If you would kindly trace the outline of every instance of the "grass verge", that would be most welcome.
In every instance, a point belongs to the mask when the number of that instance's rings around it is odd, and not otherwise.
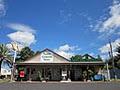
[[[0,83],[6,82],[10,82],[10,79],[0,79]]]

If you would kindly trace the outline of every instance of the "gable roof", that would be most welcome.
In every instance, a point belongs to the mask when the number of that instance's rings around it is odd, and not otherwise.
[[[39,52],[36,54],[28,58],[24,61],[22,62],[29,61],[29,59],[30,59],[36,56],[41,54],[42,52],[49,51],[58,56],[64,59],[65,60],[70,62],[71,61],[66,58],[58,54],[51,50],[47,48],[45,49],[40,52]]]

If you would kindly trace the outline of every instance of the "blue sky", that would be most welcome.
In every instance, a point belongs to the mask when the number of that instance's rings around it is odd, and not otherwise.
[[[10,41],[14,41],[16,42],[22,47],[26,46],[30,46],[32,50],[36,51],[38,50],[42,50],[46,48],[48,48],[67,58],[69,58],[74,55],[79,54],[83,55],[87,53],[95,57],[99,54],[100,55],[101,55],[103,59],[108,58],[108,53],[107,53],[109,49],[108,40],[110,38],[112,42],[114,54],[116,54],[115,49],[120,40],[119,38],[120,32],[120,4],[119,0],[0,0],[0,44],[4,43],[9,46]]]

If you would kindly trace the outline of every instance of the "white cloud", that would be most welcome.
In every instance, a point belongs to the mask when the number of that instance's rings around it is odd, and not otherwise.
[[[55,52],[62,56],[68,59],[75,55],[75,53],[62,51],[57,51],[59,52]]]
[[[23,45],[28,46],[36,41],[35,38],[35,37],[32,33],[26,32],[22,32],[19,31],[9,34],[8,35],[9,38],[13,41],[21,43]]]
[[[120,39],[116,39],[114,42],[111,42],[112,47],[113,51],[113,55],[116,55],[116,52],[115,51],[118,46],[120,43]],[[102,52],[100,53],[108,53],[110,51],[110,47],[109,43],[105,45],[98,49]]]
[[[59,50],[60,51],[64,51],[73,50],[74,48],[74,46],[72,46],[70,47],[67,43],[66,45],[59,47],[58,51]]]
[[[62,24],[68,22],[72,20],[72,13],[70,11],[66,10],[60,10],[60,15],[61,19],[60,24]]]
[[[80,50],[82,49],[77,47],[79,46],[70,46],[67,44],[62,46],[61,45],[58,49],[54,49],[55,52],[68,59],[75,55],[75,53],[70,51]]]
[[[81,51],[79,50],[83,50],[80,48],[76,48],[76,50]]]
[[[108,59],[109,57],[108,53],[107,55],[103,54],[105,55],[101,55],[102,60],[104,61]]]
[[[35,34],[35,30],[30,27],[26,25],[15,23],[7,23],[6,26],[7,27],[11,29],[17,31],[12,33],[11,33],[7,35],[11,40],[22,45],[23,46],[28,46],[36,42],[34,32]]]
[[[35,31],[35,30],[28,26],[23,24],[13,23],[9,23],[5,25],[7,26],[7,27],[17,31],[26,32],[34,33]]]
[[[110,11],[109,10],[110,17],[106,19],[106,17],[103,17],[102,16],[102,20],[100,17],[100,19],[97,23],[94,28],[95,30],[99,30],[97,31],[102,34],[100,37],[108,36],[112,34],[118,33],[118,31],[119,33],[118,28],[120,28],[120,2],[118,0],[114,0],[112,5],[109,7]],[[103,19],[105,18],[106,20]]]
[[[91,53],[88,55],[93,56],[94,56],[94,53]]]
[[[4,5],[4,0],[0,0],[0,17],[5,16],[6,12],[5,3]]]

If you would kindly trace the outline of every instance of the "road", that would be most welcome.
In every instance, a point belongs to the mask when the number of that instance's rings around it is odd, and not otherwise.
[[[120,90],[120,83],[0,83],[0,90]]]

